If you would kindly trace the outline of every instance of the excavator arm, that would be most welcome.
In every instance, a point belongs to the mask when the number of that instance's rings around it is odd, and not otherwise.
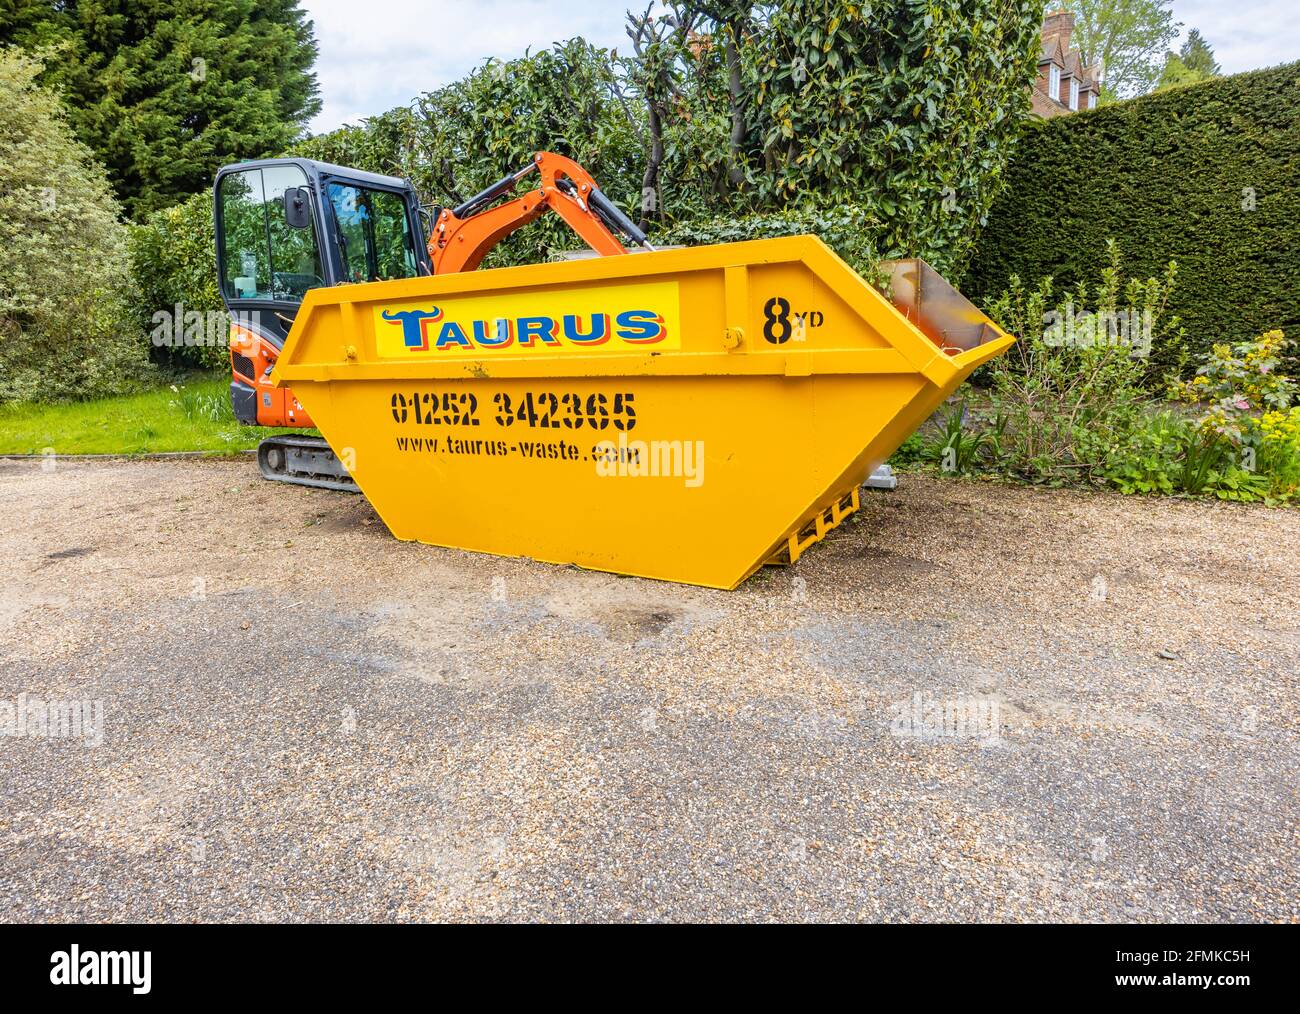
[[[638,244],[650,249],[644,232],[601,192],[594,179],[575,161],[551,152],[538,152],[532,162],[453,209],[443,209],[436,218],[429,241],[428,248],[434,275],[474,270],[497,242],[543,214],[548,208],[558,213],[589,246],[603,257],[627,253],[617,234],[622,234]],[[539,175],[539,185],[528,193],[501,204],[494,203],[512,192],[518,183],[535,170]]]

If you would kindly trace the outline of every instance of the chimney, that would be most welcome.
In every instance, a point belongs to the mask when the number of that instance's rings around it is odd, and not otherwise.
[[[1045,16],[1041,32],[1041,36],[1045,39],[1057,36],[1062,37],[1062,48],[1068,50],[1076,16],[1070,11],[1057,10],[1049,13]]]

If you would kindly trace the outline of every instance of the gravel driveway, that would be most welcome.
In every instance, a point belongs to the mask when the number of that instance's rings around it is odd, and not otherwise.
[[[362,497],[264,484],[243,461],[0,463],[0,734],[24,717],[36,727],[0,737],[0,919],[85,920],[1295,920],[1299,918],[1297,685],[1300,668],[1300,516],[1293,512],[904,477],[898,492],[868,494],[862,511],[789,570],[768,569],[731,594],[394,542]],[[76,706],[62,726],[37,702]]]

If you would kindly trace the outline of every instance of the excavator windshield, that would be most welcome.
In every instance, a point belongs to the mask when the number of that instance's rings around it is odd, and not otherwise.
[[[325,284],[318,239],[310,216],[299,226],[292,225],[285,206],[286,192],[292,197],[308,182],[303,170],[292,163],[227,173],[220,182],[223,269],[221,281],[226,300],[262,300],[299,303],[308,289]]]
[[[421,273],[404,197],[397,193],[340,182],[329,182],[326,191],[336,230],[336,235],[345,281],[361,282],[411,277]]]

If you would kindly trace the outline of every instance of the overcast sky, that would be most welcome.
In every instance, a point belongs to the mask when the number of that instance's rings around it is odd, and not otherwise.
[[[475,0],[363,0],[301,0],[315,24],[321,52],[316,66],[323,103],[322,113],[312,122],[312,132],[321,132],[407,103],[418,94],[455,80],[489,57],[509,59],[579,34],[599,46],[627,48],[623,0]],[[1174,0],[1174,14],[1186,29],[1196,26],[1209,41],[1225,73],[1233,73],[1300,59],[1300,19],[1296,15],[1296,0]],[[642,10],[647,0],[631,4]]]

